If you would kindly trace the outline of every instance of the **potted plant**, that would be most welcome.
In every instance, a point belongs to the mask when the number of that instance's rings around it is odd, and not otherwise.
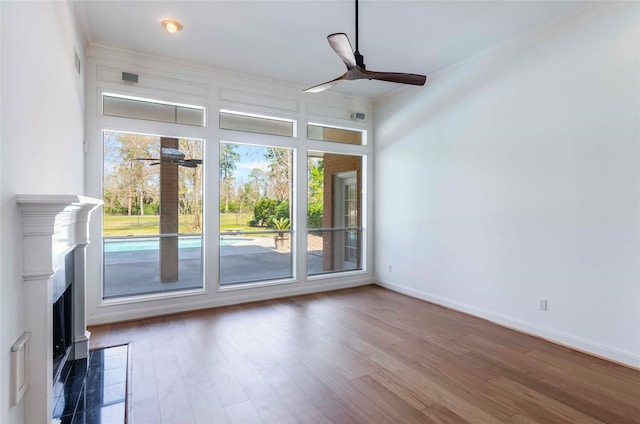
[[[290,248],[289,237],[289,233],[284,231],[290,229],[290,222],[288,218],[273,218],[272,221],[273,227],[277,230],[281,230],[274,236],[275,246],[276,250],[281,250]]]

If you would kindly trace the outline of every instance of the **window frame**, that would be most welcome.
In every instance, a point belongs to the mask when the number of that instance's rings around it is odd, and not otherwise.
[[[291,165],[293,168],[293,180],[290,187],[289,205],[291,209],[290,216],[291,228],[286,231],[290,234],[291,254],[291,277],[249,281],[226,284],[223,285],[221,279],[221,254],[218,250],[217,283],[217,291],[222,292],[294,283],[298,282],[297,275],[297,257],[299,248],[295,237],[298,227],[296,209],[296,167],[297,149],[293,147],[277,146],[266,144],[247,143],[234,141],[218,140],[218,150],[220,150],[222,144],[235,144],[263,148],[273,148],[288,149],[291,153]],[[257,231],[253,232],[241,232],[241,234],[262,233],[275,233],[279,232],[275,230]],[[216,209],[218,216],[220,216],[221,200],[222,196],[218,196],[216,204]],[[217,231],[218,239],[229,232],[224,232],[218,227]],[[271,134],[261,134],[270,137],[279,137],[292,138],[284,136],[275,136]],[[229,130],[239,133],[239,138],[245,131]],[[220,187],[222,181],[219,177],[217,182]],[[260,133],[246,132],[248,134],[258,134]]]
[[[369,271],[367,265],[368,246],[367,243],[367,198],[366,194],[367,184],[367,153],[355,153],[351,152],[347,153],[339,152],[334,149],[325,149],[321,150],[317,149],[309,149],[307,152],[307,159],[310,151],[319,153],[333,155],[351,156],[360,158],[360,169],[361,173],[360,180],[361,185],[360,196],[360,225],[352,229],[360,233],[360,255],[359,259],[360,263],[360,267],[355,269],[350,269],[326,271],[319,273],[310,274],[306,268],[306,281],[312,281],[321,280],[325,278],[338,278],[344,276],[367,274]],[[337,173],[334,177],[347,176],[357,176],[356,172],[351,170]],[[311,232],[317,232],[318,228],[310,228],[306,225],[305,230],[305,236]],[[325,229],[333,231],[336,228],[343,228],[341,227],[330,227]],[[307,162],[306,176],[309,172],[308,161]],[[305,258],[308,254],[308,247],[305,251]],[[328,142],[332,146],[337,143]],[[353,146],[355,145],[343,144],[346,146]],[[307,191],[309,182],[307,178]]]
[[[200,253],[201,255],[200,275],[202,279],[201,286],[181,289],[151,292],[141,292],[136,294],[111,296],[105,297],[105,269],[106,265],[104,259],[105,252],[104,249],[105,239],[119,238],[104,235],[104,211],[100,215],[100,220],[101,226],[100,239],[102,262],[100,284],[100,295],[102,303],[107,304],[112,304],[127,303],[130,301],[168,298],[201,293],[206,291],[205,263],[206,259],[205,238],[205,227],[206,201],[205,188],[207,176],[206,169],[204,162],[199,166],[202,166],[201,197],[202,209],[201,214],[202,224],[201,222],[202,229],[200,233],[201,243]],[[164,135],[138,132],[131,132],[118,130],[102,129],[103,138],[107,132],[140,135],[153,137],[157,137],[159,142]],[[206,140],[180,136],[169,136],[168,138],[196,140],[201,143],[202,159],[206,154]],[[102,152],[101,180],[105,175],[105,158]],[[146,238],[156,237],[160,238],[168,236],[159,232]],[[103,181],[100,199],[104,197],[104,191],[105,185]],[[135,240],[146,236],[134,236]],[[181,236],[188,236],[191,234],[178,234]]]
[[[216,207],[211,202],[219,198],[218,170],[206,165],[203,170],[204,196],[208,199],[203,207],[204,224],[204,289],[193,292],[176,292],[105,300],[102,296],[102,284],[87,288],[87,317],[90,325],[243,302],[348,287],[369,283],[374,276],[369,268],[372,238],[366,233],[373,210],[373,199],[367,196],[366,191],[373,181],[373,150],[370,137],[372,125],[370,120],[356,121],[350,118],[353,108],[371,115],[371,101],[345,96],[308,96],[291,87],[275,86],[265,82],[259,87],[246,78],[247,84],[215,79],[213,75],[190,73],[187,68],[169,71],[160,68],[146,69],[155,79],[147,86],[129,86],[121,83],[113,71],[122,65],[109,57],[89,57],[86,96],[86,179],[87,195],[101,196],[102,154],[96,143],[104,130],[162,135],[168,137],[203,139],[205,164],[217,163],[219,159],[217,142],[222,141],[290,148],[294,149],[293,212],[295,217],[293,242],[298,246],[296,252],[306,252],[306,227],[307,203],[306,163],[308,150],[360,155],[363,159],[362,223],[365,233],[363,240],[362,270],[312,276],[307,276],[306,255],[298,254],[294,262],[294,279],[290,282],[277,284],[249,283],[241,287],[219,290],[217,271],[219,224]],[[101,115],[102,92],[157,99],[161,102],[201,106],[205,108],[205,127],[199,127]],[[296,121],[296,133],[294,137],[273,136],[218,129],[218,113],[220,108],[265,116],[278,116]],[[366,134],[363,145],[352,145],[307,139],[306,131],[300,130],[307,122],[332,127],[360,130]],[[93,243],[87,249],[88,278],[102,282],[102,250],[99,243]],[[100,234],[102,227],[101,219],[91,219],[91,234]],[[161,86],[164,82],[171,82],[167,87]]]

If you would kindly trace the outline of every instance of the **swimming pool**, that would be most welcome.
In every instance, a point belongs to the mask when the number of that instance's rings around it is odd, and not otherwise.
[[[159,250],[159,238],[142,238],[138,239],[125,240],[121,239],[104,240],[104,252],[106,253],[132,251],[153,250]],[[178,248],[201,248],[201,237],[180,237],[178,243]],[[227,237],[223,238],[220,238],[220,246],[229,246],[241,241],[247,241],[250,239],[234,237]]]

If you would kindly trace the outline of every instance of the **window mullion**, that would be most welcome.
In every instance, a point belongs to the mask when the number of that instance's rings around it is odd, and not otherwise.
[[[308,265],[307,238],[307,191],[308,187],[307,174],[308,170],[307,163],[308,150],[304,147],[297,150],[296,159],[296,165],[294,169],[295,180],[294,181],[296,209],[296,244],[295,242],[296,253],[295,257],[296,263],[295,274],[297,281],[304,282],[306,279]]]

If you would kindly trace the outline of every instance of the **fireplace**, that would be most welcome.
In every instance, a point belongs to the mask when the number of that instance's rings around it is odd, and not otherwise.
[[[74,195],[18,195],[16,200],[21,212],[23,224],[23,263],[25,326],[25,339],[30,344],[24,349],[25,355],[18,356],[23,363],[13,365],[19,370],[27,370],[24,387],[12,398],[15,403],[24,402],[25,422],[34,423],[52,423],[53,381],[67,360],[87,358],[90,335],[86,328],[85,299],[85,249],[89,242],[88,225],[91,212],[101,204],[102,200]]]

